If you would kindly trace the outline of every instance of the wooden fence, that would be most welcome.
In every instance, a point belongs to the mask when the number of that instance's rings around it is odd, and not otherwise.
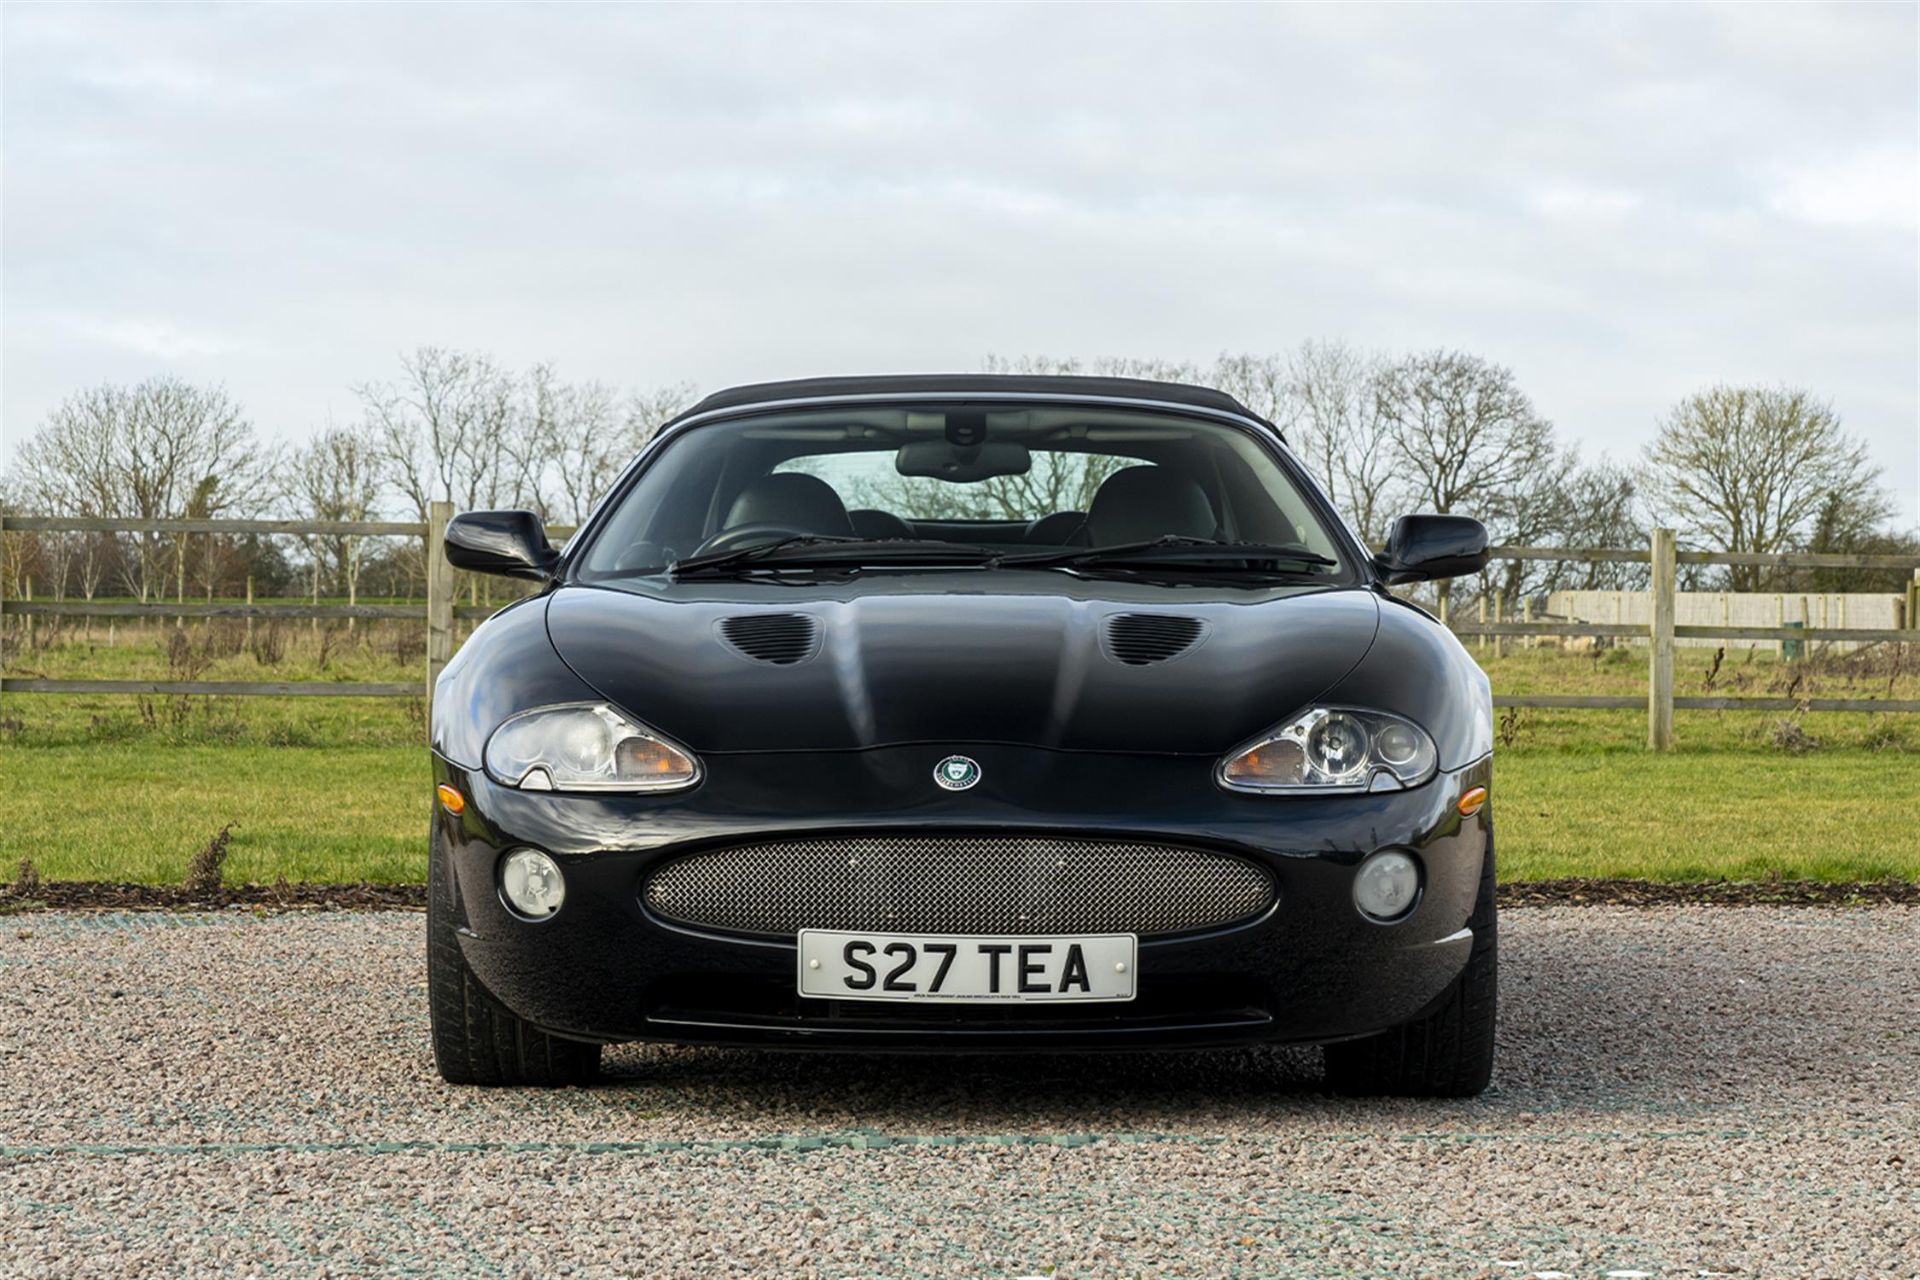
[[[1515,637],[1586,637],[1648,640],[1649,672],[1647,696],[1495,695],[1496,707],[1608,709],[1647,708],[1649,748],[1662,751],[1672,747],[1674,710],[1920,712],[1920,700],[1674,696],[1673,662],[1675,638],[1792,642],[1920,643],[1920,558],[1888,555],[1723,553],[1678,550],[1673,530],[1655,529],[1647,548],[1494,547],[1491,559],[1649,564],[1653,608],[1650,625],[1500,620],[1505,611],[1496,603],[1495,620],[1442,617],[1460,637],[1494,637],[1498,644]],[[0,531],[407,536],[424,537],[427,550],[427,603],[396,605],[58,601],[0,600],[0,614],[135,618],[423,619],[427,628],[425,683],[387,683],[26,679],[0,676],[0,693],[383,697],[430,695],[434,680],[453,653],[455,619],[488,617],[493,607],[457,605],[454,573],[441,549],[452,507],[433,502],[427,522],[243,520],[239,519],[149,520],[0,516]],[[1912,570],[1902,626],[1890,629],[1777,627],[1677,626],[1673,618],[1678,564]],[[556,540],[571,534],[572,528],[554,527]]]

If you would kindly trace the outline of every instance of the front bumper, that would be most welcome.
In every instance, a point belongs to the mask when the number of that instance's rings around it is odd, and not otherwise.
[[[1274,1041],[1321,1042],[1366,1034],[1413,1019],[1442,996],[1465,964],[1473,940],[1467,928],[1489,843],[1491,806],[1466,819],[1455,808],[1461,792],[1491,781],[1487,759],[1408,792],[1306,799],[1227,793],[1212,784],[1212,759],[1101,755],[979,745],[966,748],[981,763],[985,780],[966,793],[932,787],[931,770],[949,746],[813,754],[709,757],[702,785],[678,796],[603,798],[517,792],[435,756],[436,781],[455,785],[468,799],[459,818],[436,810],[447,840],[461,947],[476,978],[515,1014],[552,1033],[591,1040],[952,1051],[956,1049],[1182,1047]],[[1207,933],[1141,940],[1138,997],[1128,1004],[998,1006],[841,1002],[797,997],[794,943],[709,934],[660,921],[641,906],[641,881],[653,862],[697,850],[785,837],[944,831],[1124,837],[1233,852],[1267,865],[1277,881],[1277,905],[1256,920]],[[1366,921],[1351,903],[1352,871],[1366,855],[1387,846],[1413,850],[1423,863],[1422,897],[1408,917],[1387,926]],[[565,869],[567,902],[551,919],[527,923],[506,910],[496,889],[499,855],[521,845],[547,850]]]

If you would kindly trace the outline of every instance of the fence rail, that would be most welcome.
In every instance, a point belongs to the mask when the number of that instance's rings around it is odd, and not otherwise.
[[[1649,748],[1670,749],[1674,710],[1838,711],[1920,713],[1920,700],[1898,699],[1676,696],[1673,687],[1673,651],[1676,638],[1791,642],[1920,643],[1920,558],[1892,555],[1679,551],[1671,530],[1656,529],[1647,548],[1494,547],[1492,560],[1649,564],[1653,620],[1648,624],[1499,620],[1444,619],[1457,635],[1469,638],[1558,638],[1645,639],[1650,643],[1647,696],[1495,695],[1494,706],[1551,709],[1647,709]],[[453,510],[448,503],[433,503],[426,521],[293,521],[214,518],[155,520],[0,515],[0,531],[41,532],[417,537],[427,543],[427,601],[423,604],[343,604],[128,602],[0,600],[0,615],[124,618],[339,619],[424,621],[427,628],[426,680],[416,682],[69,680],[0,676],[0,693],[263,696],[430,697],[434,679],[452,655],[454,621],[483,618],[496,611],[490,607],[456,605],[453,569],[444,556],[444,530]],[[1675,625],[1678,564],[1802,568],[1912,570],[1914,580],[1907,592],[1904,627],[1870,629]],[[549,532],[559,541],[574,528],[556,525]]]

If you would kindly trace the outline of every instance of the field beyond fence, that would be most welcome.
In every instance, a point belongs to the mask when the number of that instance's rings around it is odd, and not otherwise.
[[[0,693],[89,694],[431,697],[432,681],[453,652],[457,621],[492,613],[491,606],[458,606],[456,575],[443,554],[444,530],[453,513],[450,503],[434,502],[424,523],[359,521],[181,520],[88,519],[69,517],[0,517],[0,539],[9,531],[192,535],[407,536],[424,538],[427,593],[423,604],[363,604],[209,601],[139,602],[0,600]],[[1676,695],[1672,672],[1677,643],[1699,641],[1777,644],[1783,653],[1807,645],[1904,645],[1920,637],[1920,556],[1679,551],[1672,530],[1655,529],[1647,548],[1495,547],[1494,562],[1532,560],[1644,563],[1650,567],[1644,622],[1533,621],[1529,604],[1521,621],[1512,621],[1496,592],[1489,620],[1484,595],[1478,619],[1449,618],[1444,594],[1437,596],[1440,616],[1460,637],[1490,639],[1499,653],[1517,639],[1645,640],[1649,655],[1646,695],[1496,693],[1496,706],[1573,709],[1646,708],[1648,747],[1658,751],[1672,747],[1674,710],[1920,712],[1920,700],[1894,697],[1830,698],[1806,696],[1799,689],[1785,696]],[[155,618],[192,619],[419,620],[425,625],[424,671],[418,681],[287,681],[64,679],[7,674],[5,619],[10,615],[25,617]],[[1682,624],[1677,621],[1677,570],[1682,564],[1823,569],[1897,569],[1914,574],[1905,599],[1894,601],[1891,627],[1868,627],[1788,625],[1735,625],[1730,621]],[[556,527],[557,538],[573,532]]]
[[[0,880],[24,857],[46,878],[179,883],[192,859],[228,824],[227,881],[418,882],[424,873],[426,681],[464,631],[503,602],[458,604],[477,584],[452,575],[435,547],[429,562],[430,601],[0,601]],[[1675,562],[1728,563],[1734,558],[1663,550],[1659,534],[1650,549],[1498,548],[1495,557],[1603,556],[1649,564],[1648,621],[1635,624],[1518,618],[1499,605],[1446,619],[1488,671],[1496,694],[1497,800],[1502,880],[1610,876],[1676,881],[1727,879],[1920,880],[1920,832],[1911,815],[1920,780],[1920,707],[1920,638],[1905,600],[1896,627],[1761,627],[1678,622],[1672,592]],[[1810,567],[1886,567],[1891,557],[1783,556],[1774,561]],[[149,522],[186,533],[286,525],[276,521]],[[84,522],[7,517],[4,528],[71,528]],[[379,524],[366,533],[429,537],[434,526]],[[1679,648],[1680,639],[1749,641],[1749,647]]]

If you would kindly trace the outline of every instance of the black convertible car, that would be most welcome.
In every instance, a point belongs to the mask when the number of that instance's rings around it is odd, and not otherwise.
[[[1349,531],[1271,425],[1225,394],[1193,387],[1109,378],[947,376],[826,379],[743,387],[712,395],[664,428],[559,554],[530,512],[468,512],[448,526],[445,553],[454,566],[539,580],[544,589],[482,623],[437,681],[431,729],[437,800],[431,831],[428,969],[434,1052],[449,1082],[560,1085],[592,1077],[604,1042],[632,1040],[890,1051],[1185,1047],[1280,1041],[1325,1043],[1330,1083],[1348,1091],[1462,1096],[1485,1087],[1493,1057],[1496,959],[1489,684],[1449,630],[1387,586],[1478,571],[1488,555],[1482,526],[1454,516],[1406,516],[1377,556]]]

